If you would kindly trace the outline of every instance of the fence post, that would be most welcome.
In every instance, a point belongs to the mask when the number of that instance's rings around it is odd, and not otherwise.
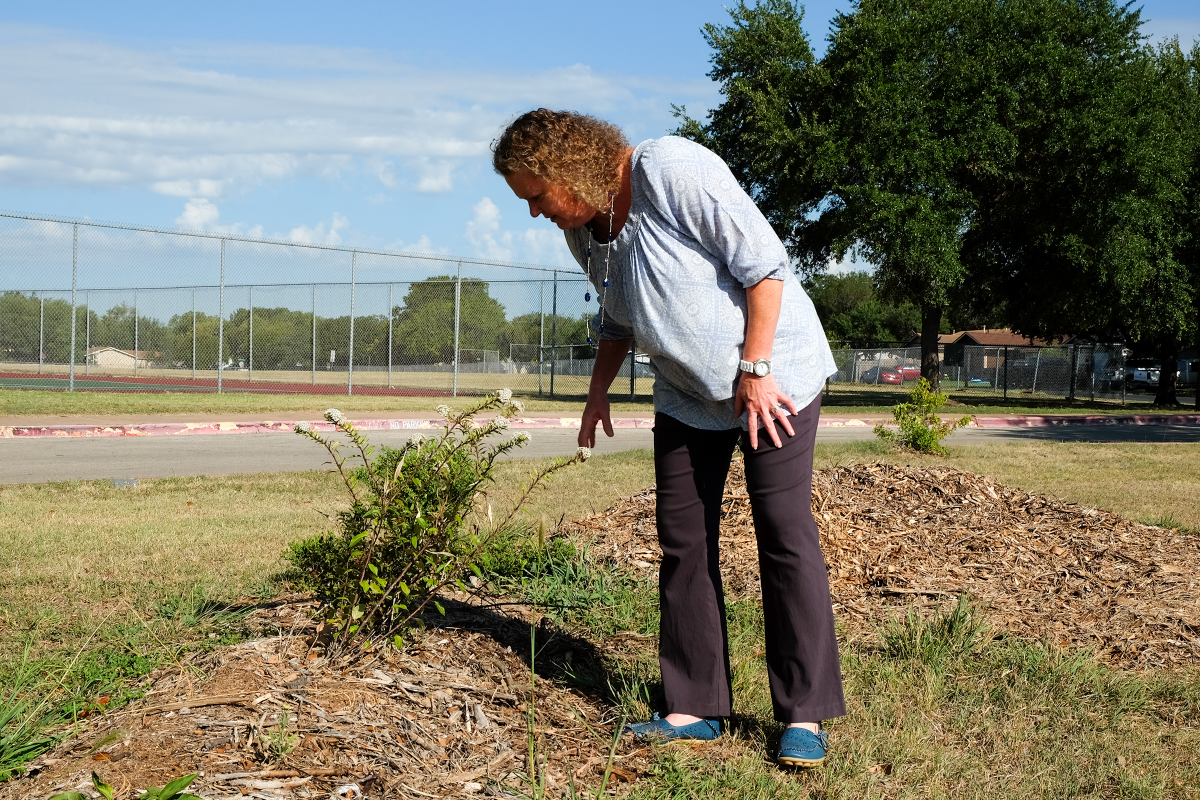
[[[39,330],[39,374],[42,374],[44,358],[44,296],[39,292],[40,317]]]
[[[352,396],[354,352],[354,327],[355,305],[356,277],[356,263],[357,251],[352,251],[352,258],[351,292],[350,301],[349,346],[348,373],[348,381],[347,394]]]
[[[554,278],[552,296],[552,320],[551,343],[550,389],[549,393],[551,399],[554,399],[557,350],[556,330],[557,316],[557,290],[558,284],[557,271],[554,271]]]
[[[631,342],[630,355],[630,401],[633,402],[635,397],[635,369],[636,361],[635,357],[636,351],[636,339]]]
[[[138,302],[139,296],[139,290],[135,289],[134,316],[134,376],[136,377],[138,373],[139,328]]]
[[[393,381],[392,374],[393,346],[393,324],[394,310],[393,297],[394,285],[389,283],[388,306],[389,310],[388,319],[388,388],[391,389]]]
[[[1092,344],[1089,362],[1089,369],[1091,376],[1091,402],[1095,401],[1096,383],[1095,379],[1096,365],[1095,366],[1096,343]]]
[[[1007,399],[1008,394],[1009,364],[1009,347],[1004,345],[1004,383],[1003,398]]]
[[[453,377],[452,396],[457,397],[459,365],[460,327],[461,281],[462,262],[459,260],[457,276],[455,284],[454,307],[454,343],[453,366]]]
[[[1042,350],[1039,346],[1035,363],[1035,372],[1033,378],[1033,384],[1031,389],[1031,393],[1036,394],[1036,386],[1040,365],[1040,361]]]
[[[197,337],[196,326],[197,318],[196,309],[196,288],[193,286],[192,297],[192,320],[193,324],[192,339],[192,378],[195,382],[197,375],[196,370]]]
[[[85,296],[85,376],[90,375],[90,363],[87,358],[90,347],[90,290],[87,290]]]
[[[544,350],[544,296],[545,282],[544,280],[540,282],[539,315],[539,347],[537,356],[538,362],[538,391],[540,397],[543,392],[543,378]]]
[[[253,311],[254,307],[253,302],[253,286],[249,286],[249,325],[248,338],[249,342],[248,347],[248,382],[252,382],[253,378]]]
[[[71,307],[71,329],[70,352],[69,383],[68,391],[73,392],[75,378],[76,330],[77,282],[78,224],[73,224],[73,261]]]
[[[220,258],[219,308],[218,333],[218,393],[223,393],[223,332],[224,310],[225,266],[225,239],[221,239]]]
[[[1120,367],[1122,390],[1122,396],[1121,400],[1123,407],[1126,403],[1127,391],[1127,374],[1125,360],[1125,349],[1123,345],[1120,350],[1121,358],[1121,369]],[[1200,398],[1200,382],[1198,382],[1197,389],[1197,394]],[[1160,377],[1161,380],[1161,372]]]
[[[315,386],[316,365],[317,328],[316,323],[316,284],[312,284],[312,359],[311,363],[312,373],[311,383]]]
[[[1068,400],[1074,400],[1076,391],[1076,378],[1077,368],[1078,344],[1071,344],[1071,363]]]

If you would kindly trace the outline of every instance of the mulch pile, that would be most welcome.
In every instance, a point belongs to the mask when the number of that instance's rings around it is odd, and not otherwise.
[[[531,611],[503,616],[464,603],[450,603],[438,627],[414,633],[405,649],[359,660],[346,670],[337,669],[310,649],[313,605],[305,600],[253,613],[252,620],[267,617],[284,633],[189,657],[181,664],[154,672],[145,699],[95,720],[79,734],[31,764],[31,776],[0,786],[0,796],[41,800],[64,789],[90,793],[92,769],[128,797],[186,774],[201,773],[189,790],[205,798],[314,798],[524,796],[530,792],[528,704],[536,694],[536,738],[541,761],[534,769],[556,796],[564,794],[572,780],[580,790],[602,783],[613,731],[612,710],[540,673],[531,687],[528,653]],[[648,750],[623,741],[611,768],[610,787],[633,782],[648,766]],[[538,626],[540,672],[551,674],[582,645]],[[283,737],[294,737],[294,749],[282,756],[271,745]],[[504,783],[524,792],[514,795],[496,787]]]
[[[598,645],[552,629],[533,610],[506,603],[503,614],[460,596],[400,653],[389,650],[343,669],[326,662],[314,644],[311,600],[295,596],[253,612],[249,621],[272,635],[190,658],[152,675],[146,697],[121,710],[90,719],[82,732],[33,763],[30,777],[0,785],[0,798],[44,798],[59,790],[87,790],[92,769],[125,794],[199,771],[193,791],[207,798],[454,797],[501,795],[543,771],[553,794],[562,797],[572,779],[578,788],[594,788],[601,782],[615,721],[602,701],[566,687],[554,677],[623,647],[619,636]],[[949,468],[913,468],[871,463],[815,473],[812,509],[818,521],[838,617],[851,637],[873,638],[876,627],[910,604],[929,609],[966,594],[981,602],[995,625],[1015,635],[1094,651],[1100,659],[1127,670],[1200,665],[1200,610],[1195,586],[1200,572],[1200,538],[1135,523],[1118,515],[1012,489],[985,477]],[[650,489],[570,526],[591,542],[592,553],[653,580],[658,554],[654,524],[655,494]],[[721,547],[726,592],[733,599],[759,595],[757,554],[741,462],[735,461],[726,490]],[[648,768],[648,751],[622,740],[611,778],[619,784],[632,782]],[[536,695],[535,736],[543,762],[529,764],[529,701]],[[530,686],[530,635],[539,643],[537,687]],[[271,743],[294,735],[294,748],[282,755]]]
[[[984,604],[993,623],[1013,634],[1076,649],[1089,648],[1112,666],[1139,669],[1200,665],[1200,538],[1130,521],[1114,513],[1083,507],[1007,487],[987,477],[950,468],[915,468],[876,463],[815,472],[812,508],[820,529],[837,616],[856,635],[872,636],[875,627],[909,604],[933,606],[966,594]],[[600,556],[650,574],[657,569],[657,542],[654,523],[655,496],[653,488],[575,523]],[[735,461],[726,487],[720,548],[726,593],[731,599],[759,596],[757,551],[741,461]]]

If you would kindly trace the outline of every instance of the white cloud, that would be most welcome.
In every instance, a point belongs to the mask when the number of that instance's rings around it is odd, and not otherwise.
[[[309,177],[336,181],[354,173],[371,177],[389,189],[408,187],[419,192],[451,192],[456,172],[469,163],[482,168],[497,130],[517,113],[533,106],[572,107],[608,115],[634,129],[660,133],[670,127],[669,101],[702,105],[716,96],[708,80],[682,83],[600,74],[583,65],[521,73],[417,68],[362,50],[262,44],[209,43],[158,51],[133,49],[58,31],[8,24],[0,29],[0,185],[133,187],[171,196],[214,200],[268,182]]]
[[[311,244],[339,245],[342,241],[339,231],[348,227],[349,223],[347,218],[335,212],[328,229],[322,221],[312,227],[301,225],[292,229],[286,237],[289,241]]]
[[[502,213],[490,198],[485,197],[474,206],[472,219],[465,224],[464,237],[473,248],[476,256],[499,261],[514,261],[532,264],[551,265],[568,265],[575,264],[562,231],[548,223],[546,227],[529,228],[522,232],[516,233],[502,229],[501,224]]]
[[[241,222],[230,225],[217,225],[220,215],[218,206],[205,198],[191,198],[185,205],[183,213],[175,220],[176,224],[183,228],[259,238],[263,237],[263,225],[256,225],[247,229]]]
[[[497,207],[489,198],[485,197],[473,207],[473,217],[466,225],[464,235],[466,239],[475,249],[475,254],[490,259],[506,261],[513,260],[514,253],[512,248],[513,238],[511,232],[501,232],[499,222],[502,215]]]
[[[204,198],[194,198],[186,203],[183,213],[175,221],[180,226],[193,229],[203,229],[212,224],[216,223],[219,218],[219,210],[217,206]]]
[[[845,255],[841,261],[831,258],[828,263],[825,271],[829,274],[846,274],[852,272],[863,272],[874,273],[877,266],[864,260],[860,260],[852,248]]]

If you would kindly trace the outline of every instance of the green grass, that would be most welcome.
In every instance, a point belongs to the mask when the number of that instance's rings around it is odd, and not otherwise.
[[[166,392],[162,393],[76,392],[0,389],[0,417],[139,417],[236,414],[293,414],[318,416],[331,405],[346,411],[371,412],[429,412],[446,398],[384,396]],[[992,395],[951,394],[951,399],[963,407],[947,407],[946,412],[986,415],[1170,413],[1149,409],[1144,402],[1125,405],[1108,401],[1067,401],[1050,397],[1001,399]],[[828,414],[890,415],[892,407],[908,397],[902,390],[835,390],[823,399],[823,410]],[[530,412],[582,413],[585,397],[576,395],[558,395],[553,401],[546,396],[518,394]],[[636,402],[629,402],[628,394],[611,394],[614,413],[654,413],[649,396],[639,395]]]
[[[1008,398],[981,392],[958,392],[947,390],[951,403],[941,410],[941,414],[970,414],[982,416],[1069,414],[1103,414],[1108,415],[1170,413],[1194,413],[1194,406],[1178,410],[1149,409],[1154,395],[1140,394],[1129,394],[1127,403],[1123,405],[1119,401],[1078,399],[1070,401],[1060,397],[1012,395]],[[895,404],[907,401],[911,385],[906,388],[899,387],[880,390],[836,388],[822,398],[822,408],[825,413],[838,414],[889,414]],[[1181,399],[1190,403],[1194,393],[1179,392]]]
[[[378,396],[358,395],[327,395],[167,392],[159,393],[75,392],[0,389],[0,421],[7,417],[57,417],[104,416],[138,417],[235,414],[298,414],[318,418],[330,406],[352,412],[432,412],[441,403],[462,405],[474,398]],[[582,413],[585,398],[578,396],[559,396],[555,398],[517,395],[529,412]],[[654,414],[649,397],[630,403],[627,395],[613,394],[612,412]]]

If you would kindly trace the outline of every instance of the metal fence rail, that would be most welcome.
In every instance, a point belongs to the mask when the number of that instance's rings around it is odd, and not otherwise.
[[[0,386],[125,391],[226,391],[429,394],[477,394],[503,387],[526,393],[585,395],[595,351],[587,342],[592,305],[584,302],[586,281],[579,271],[456,257],[317,245],[0,213]],[[630,391],[649,393],[649,376],[643,365],[636,365]],[[286,280],[245,280],[267,276]]]
[[[1124,347],[1116,344],[1079,343],[1053,346],[963,346],[940,354],[943,391],[977,393],[1004,397],[1025,396],[1077,399],[1125,399],[1127,392],[1135,386],[1133,373],[1126,368]],[[830,385],[845,389],[907,390],[921,377],[921,351],[919,347],[894,348],[840,349],[833,351],[838,371],[830,380]]]

